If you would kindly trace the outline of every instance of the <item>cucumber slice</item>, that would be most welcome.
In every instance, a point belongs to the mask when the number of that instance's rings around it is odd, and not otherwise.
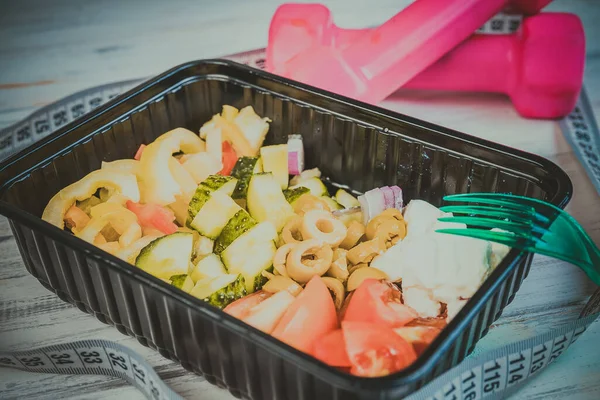
[[[229,220],[242,208],[230,197],[222,192],[216,191],[211,194],[209,199],[202,207],[188,226],[196,230],[202,235],[211,239],[216,239]]]
[[[191,295],[206,301],[216,307],[223,308],[232,302],[246,295],[244,278],[240,275],[232,274],[226,274],[215,277],[210,277],[198,281],[190,292]]]
[[[328,195],[327,189],[323,182],[317,177],[312,177],[307,179],[301,179],[297,185],[290,187],[291,188],[304,187],[308,188],[313,195],[319,197]]]
[[[284,196],[288,202],[292,205],[303,195],[308,193],[311,191],[307,188],[305,187],[299,187],[292,189],[288,189],[283,192]]]
[[[220,192],[230,196],[235,189],[237,182],[236,178],[229,176],[211,175],[197,187],[188,207],[188,222],[192,221],[203,206],[210,198],[213,192]]]
[[[360,203],[357,198],[356,198],[346,191],[342,189],[338,189],[335,195],[335,200],[341,205],[345,208],[349,208],[357,206],[360,206]]]
[[[231,173],[231,176],[235,177],[238,181],[235,189],[232,195],[232,199],[245,199],[249,182],[252,175],[256,173],[262,172],[262,163],[259,157],[249,157],[243,156],[238,159]]]
[[[194,283],[191,277],[188,274],[185,279],[181,288],[181,290],[182,290],[188,293],[193,289],[194,285]]]
[[[227,272],[219,256],[215,254],[210,254],[205,257],[201,259],[193,269],[190,275],[193,282],[197,282],[203,279],[210,277],[216,277],[222,275],[226,275]]]
[[[287,144],[280,144],[282,145],[261,146],[260,152],[263,164],[263,168],[264,172],[272,172],[275,178],[280,185],[282,190],[287,188],[289,179],[288,164],[288,148]]]
[[[247,198],[247,204],[250,215],[259,222],[271,221],[279,233],[290,217],[294,216],[294,211],[291,205],[286,201],[279,184],[276,180],[273,173],[266,173],[256,174],[252,176],[248,189]]]
[[[147,272],[159,278],[163,278],[168,279],[174,275],[187,274],[189,261],[191,257],[193,244],[193,234],[186,232],[177,232],[172,234],[164,236],[154,240],[142,249],[136,259],[135,265]]]
[[[339,210],[345,208],[337,202],[337,201],[332,198],[328,196],[322,196],[321,199],[325,201],[329,207],[331,211]]]
[[[180,275],[176,275],[171,277],[171,284],[176,287],[186,292],[188,292],[194,287],[194,283],[189,275],[186,275],[182,274]]]
[[[186,274],[181,274],[179,275],[175,275],[170,277],[171,284],[176,287],[179,288],[180,288],[183,286],[184,282],[188,275]]]
[[[227,223],[219,236],[215,241],[213,251],[215,254],[219,255],[235,240],[241,235],[257,224],[257,222],[250,216],[246,210],[240,209]]]
[[[272,223],[267,221],[259,224],[248,231],[239,237],[224,250],[222,254],[222,259],[230,273],[238,273],[243,275],[245,280],[246,291],[251,294],[256,289],[255,282],[263,283],[259,276],[263,271],[271,267],[276,250],[274,241],[277,237],[277,233]]]

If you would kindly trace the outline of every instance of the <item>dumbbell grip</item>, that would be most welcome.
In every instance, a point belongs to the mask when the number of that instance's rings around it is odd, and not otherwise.
[[[508,0],[421,0],[413,3],[400,13],[366,35],[362,36],[341,52],[341,58],[368,87],[365,93],[359,94],[363,101],[378,102],[409,81],[467,37],[489,18],[501,10]]]
[[[432,65],[405,84],[404,88],[453,91],[495,92],[504,93],[510,86],[513,74],[510,68],[510,60],[514,60],[515,35],[490,35],[476,34],[459,45]],[[343,29],[335,28],[333,38],[338,49],[344,49],[351,45],[359,36],[369,32],[374,28],[360,29]]]

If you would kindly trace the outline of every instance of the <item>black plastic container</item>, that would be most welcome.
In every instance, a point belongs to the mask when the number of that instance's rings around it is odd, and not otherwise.
[[[404,189],[405,201],[418,197],[440,206],[444,195],[467,192],[506,192],[543,199],[564,208],[570,197],[573,186],[564,171],[545,159],[392,112],[360,103],[231,62],[212,60],[183,64],[141,85],[14,156],[0,165],[0,213],[8,217],[27,270],[58,296],[160,352],[164,356],[181,363],[184,368],[204,376],[210,382],[229,389],[235,396],[256,399],[376,399],[399,398],[411,393],[464,359],[513,297],[528,272],[533,254],[512,250],[462,310],[414,364],[402,372],[381,378],[359,378],[337,371],[107,253],[39,219],[52,194],[101,166],[101,162],[132,157],[140,144],[149,142],[172,128],[182,126],[195,131],[225,104],[241,107],[252,104],[258,114],[272,119],[267,143],[284,143],[289,133],[303,134],[308,167],[319,167],[332,182],[361,192],[381,185],[398,185]]]

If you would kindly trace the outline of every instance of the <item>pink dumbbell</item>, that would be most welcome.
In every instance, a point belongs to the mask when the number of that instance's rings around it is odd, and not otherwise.
[[[575,106],[582,86],[585,60],[585,36],[581,22],[577,16],[564,13],[544,13],[524,19],[521,29],[516,34],[495,36],[489,35],[475,35],[403,86],[407,88],[505,93],[510,97],[516,110],[524,117],[550,119],[563,117],[569,114]]]
[[[403,86],[407,88],[461,91],[479,91],[504,93],[510,96],[517,110],[522,116],[532,118],[557,118],[567,115],[575,105],[582,84],[585,55],[585,38],[581,23],[575,15],[555,13],[546,13],[526,18],[520,31],[512,35],[474,35]],[[286,35],[272,36],[267,50],[270,54],[268,68],[272,71],[302,49],[311,40],[343,49],[348,47],[357,37],[372,29],[348,30],[325,24],[331,20],[328,9],[320,5],[306,5],[304,11],[309,12],[312,17],[303,24],[294,21],[291,14],[287,14],[287,22],[276,24],[281,27],[293,26],[295,30],[288,30]],[[287,47],[280,45],[285,36]]]
[[[364,101],[376,103],[382,100],[437,60],[469,36],[486,21],[506,6],[510,4],[530,12],[539,10],[550,2],[550,0],[417,0],[379,27],[363,35],[358,36],[354,42],[344,49],[309,41],[302,51],[284,62],[281,69],[272,69],[275,73],[328,90]],[[269,36],[286,35],[286,28],[282,29],[272,22]],[[293,15],[294,7],[301,9],[303,5],[289,4],[281,7],[276,13],[276,18],[282,7],[286,7],[286,11]],[[295,23],[302,25],[300,17]],[[268,66],[274,65],[268,61]]]

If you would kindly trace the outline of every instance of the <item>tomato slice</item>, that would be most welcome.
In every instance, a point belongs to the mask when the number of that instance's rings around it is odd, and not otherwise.
[[[236,163],[238,159],[237,154],[231,145],[228,141],[223,141],[222,146],[222,162],[223,166],[222,170],[217,174],[226,176],[230,174]]]
[[[141,226],[149,228],[154,228],[165,234],[171,234],[176,232],[178,228],[174,222],[175,216],[173,212],[166,208],[155,204],[141,204],[128,200],[126,204],[127,208],[134,213],[135,213]]]
[[[243,297],[231,303],[224,308],[223,311],[239,319],[243,319],[249,314],[251,309],[273,294],[260,290],[253,293],[249,295]]]
[[[347,354],[343,333],[340,328],[329,333],[315,342],[313,352],[313,356],[323,362],[331,366],[338,367],[351,367],[351,364]]]
[[[244,322],[266,333],[271,333],[287,309],[293,302],[295,299],[293,295],[285,289],[274,294],[257,305],[250,309],[249,315],[242,319]]]
[[[139,161],[141,158],[141,156],[146,146],[145,144],[141,144],[136,153],[134,157],[134,159]]]
[[[403,326],[418,316],[416,312],[411,308],[401,303],[401,293],[397,287],[391,283],[373,279],[366,279],[354,292],[343,315],[343,321],[354,321],[371,322],[375,324],[382,324],[393,327]]]
[[[394,332],[411,344],[417,355],[421,355],[429,345],[437,336],[441,331],[441,329],[431,326],[403,326],[405,327],[395,328]]]
[[[351,373],[358,376],[369,377],[385,376],[404,369],[416,360],[417,356],[412,346],[389,327],[366,322],[348,321],[342,321],[342,328],[347,354],[352,366]]]
[[[315,341],[330,332],[338,328],[338,323],[335,306],[332,298],[327,287],[323,281],[319,276],[314,276],[307,284],[304,289],[295,299],[275,328],[272,335],[276,338],[299,350],[309,353]]]

